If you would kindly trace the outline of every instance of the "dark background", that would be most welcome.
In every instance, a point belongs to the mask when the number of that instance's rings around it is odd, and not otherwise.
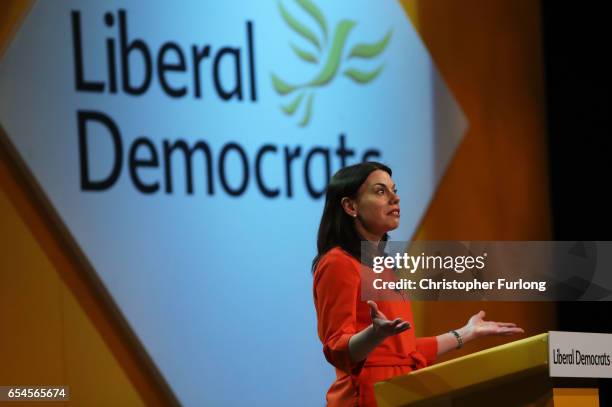
[[[549,151],[551,199],[554,240],[612,240],[612,134],[610,122],[610,96],[612,70],[611,55],[611,23],[602,3],[593,2],[583,3],[542,0],[542,17]],[[569,331],[602,332],[612,333],[612,305],[608,302],[559,302],[558,307],[560,329]],[[612,406],[612,379],[600,379],[600,406]]]

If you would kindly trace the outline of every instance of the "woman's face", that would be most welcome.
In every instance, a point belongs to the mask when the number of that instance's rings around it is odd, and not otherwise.
[[[374,170],[360,187],[355,200],[351,200],[344,205],[345,211],[356,219],[356,225],[360,232],[367,238],[379,238],[389,231],[395,229],[399,226],[400,214],[399,198],[395,184],[388,173],[382,170]]]

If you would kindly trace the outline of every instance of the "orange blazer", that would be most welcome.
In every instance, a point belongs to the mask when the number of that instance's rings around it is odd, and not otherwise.
[[[315,270],[313,284],[313,293],[318,322],[318,334],[323,346],[323,352],[327,361],[335,367],[336,379],[327,392],[326,399],[329,407],[377,407],[372,383],[391,378],[434,363],[437,352],[437,341],[435,337],[416,338],[410,302],[398,294],[398,301],[376,301],[379,309],[391,320],[398,317],[410,322],[412,328],[385,340],[371,352],[365,360],[354,364],[349,357],[348,343],[351,336],[367,327],[372,323],[368,304],[361,299],[361,279],[360,275],[361,263],[339,247],[335,247],[322,256]]]

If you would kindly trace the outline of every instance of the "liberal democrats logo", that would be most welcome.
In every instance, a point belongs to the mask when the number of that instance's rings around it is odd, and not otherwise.
[[[328,24],[320,9],[311,0],[296,0],[297,4],[315,21],[318,27],[318,35],[288,12],[280,1],[278,5],[280,14],[287,25],[309,43],[309,48],[305,49],[292,43],[289,44],[297,57],[307,63],[314,64],[319,68],[316,75],[312,78],[299,84],[290,84],[283,80],[273,73],[271,75],[272,83],[276,92],[283,97],[291,95],[281,106],[281,110],[288,116],[299,114],[301,118],[298,124],[302,127],[307,126],[312,117],[314,100],[317,89],[330,83],[339,71],[345,76],[358,84],[366,84],[374,80],[382,71],[384,67],[384,62],[372,70],[363,70],[351,65],[357,59],[374,59],[382,53],[390,41],[392,34],[392,30],[388,31],[381,40],[371,43],[359,43],[352,47],[345,56],[344,48],[350,33],[356,25],[355,21],[344,19],[337,23],[333,31],[333,37],[328,42]]]

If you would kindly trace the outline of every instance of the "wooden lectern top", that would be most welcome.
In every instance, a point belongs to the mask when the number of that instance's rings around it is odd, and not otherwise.
[[[454,399],[464,394],[484,391],[488,388],[503,386],[504,383],[518,381],[526,376],[537,374],[547,375],[548,367],[548,332],[491,348],[415,371],[374,385],[377,402],[379,407],[396,407],[410,405],[426,405],[427,401]]]

